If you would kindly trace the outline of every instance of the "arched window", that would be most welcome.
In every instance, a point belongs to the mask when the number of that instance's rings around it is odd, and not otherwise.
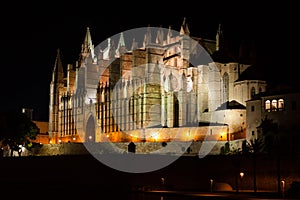
[[[253,98],[256,93],[255,88],[253,86],[251,89],[251,98]]]
[[[191,92],[193,89],[193,81],[190,75],[188,75],[186,79],[187,83],[186,84],[187,92]]]
[[[104,89],[101,93],[101,102],[104,103],[105,101],[105,96]]]
[[[272,111],[277,111],[277,100],[273,99],[275,100],[272,100],[272,106],[271,104],[272,108]]]
[[[225,72],[223,76],[223,101],[226,102],[229,100],[229,78],[228,73]]]
[[[270,112],[271,105],[270,100],[266,100],[265,103],[265,110],[269,112]]]
[[[278,102],[278,110],[281,111],[284,109],[284,100],[283,99],[279,99]]]

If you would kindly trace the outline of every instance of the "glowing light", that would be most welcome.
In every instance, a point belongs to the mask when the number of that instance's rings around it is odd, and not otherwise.
[[[220,136],[221,140],[224,139],[225,139],[226,133],[224,132],[220,132]]]
[[[188,140],[192,140],[193,139],[193,135],[191,134],[190,129],[187,133],[186,131],[186,139]]]
[[[162,184],[163,187],[165,183],[165,179],[163,178],[161,178]]]
[[[91,140],[92,138],[92,136],[87,137]]]
[[[156,132],[155,132],[151,134],[152,137],[155,141],[159,139],[159,134]]]
[[[59,138],[59,143],[61,143],[62,142]]]
[[[76,139],[74,136],[73,138],[74,142]]]
[[[21,151],[24,152],[25,151],[25,147],[23,146],[21,146]]]
[[[244,174],[244,172],[240,172],[240,177],[243,178]]]

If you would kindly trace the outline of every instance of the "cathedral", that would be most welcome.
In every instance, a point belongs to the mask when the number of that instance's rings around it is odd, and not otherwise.
[[[255,65],[251,61],[251,51],[241,51],[238,59],[232,56],[228,51],[226,40],[221,24],[216,29],[216,39],[207,39],[191,34],[185,18],[177,32],[170,28],[154,27],[148,27],[125,31],[110,38],[95,47],[92,41],[90,30],[88,26],[81,48],[78,60],[73,64],[68,64],[65,68],[62,64],[59,49],[54,65],[50,87],[49,118],[49,137],[50,143],[77,142],[81,143],[90,142],[132,142],[136,143],[145,142],[196,141],[232,141],[246,138],[246,102],[258,93],[266,91],[267,83],[262,79],[250,73]]]

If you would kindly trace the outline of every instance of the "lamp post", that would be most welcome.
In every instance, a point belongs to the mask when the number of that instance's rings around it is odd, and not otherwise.
[[[213,179],[210,179],[210,192],[214,191],[213,190]]]
[[[236,193],[239,193],[239,183],[238,179],[240,179],[237,177],[240,177],[241,181],[239,182],[241,183],[243,176],[244,178],[245,173],[243,172],[239,172],[239,176],[238,174],[236,174]]]
[[[244,174],[244,172],[240,172],[240,174],[241,180],[243,178]]]
[[[284,199],[285,195],[285,181],[283,180],[281,181],[282,187],[282,196]]]
[[[241,186],[242,182],[242,180],[245,174],[243,173],[245,172],[240,172],[239,176],[240,174],[240,186]],[[241,187],[240,187],[240,188],[241,188]]]

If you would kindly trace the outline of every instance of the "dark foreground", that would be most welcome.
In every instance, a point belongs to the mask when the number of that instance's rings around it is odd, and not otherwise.
[[[144,173],[131,173],[119,171],[111,168],[101,162],[90,155],[73,155],[71,156],[50,156],[10,157],[0,158],[0,195],[8,195],[13,199],[17,199],[23,197],[27,197],[31,199],[56,198],[66,198],[85,199],[89,198],[106,199],[135,200],[156,200],[203,199],[276,199],[282,198],[289,199],[298,199],[296,195],[285,192],[279,194],[276,190],[276,175],[271,175],[277,170],[272,169],[270,163],[265,170],[259,169],[257,177],[258,181],[258,191],[254,194],[251,188],[253,186],[251,176],[252,169],[250,165],[242,165],[243,162],[237,164],[237,158],[232,159],[215,156],[202,159],[190,156],[181,157],[170,165],[161,169],[155,171]],[[209,181],[212,179],[216,182],[225,182],[232,186],[232,190],[228,191],[218,191],[214,187],[213,192]],[[244,182],[240,182],[239,189],[239,193],[236,193],[235,176],[237,169],[245,171]],[[263,180],[269,176],[269,180]],[[290,169],[289,173],[294,170]],[[267,188],[269,183],[270,188]]]

